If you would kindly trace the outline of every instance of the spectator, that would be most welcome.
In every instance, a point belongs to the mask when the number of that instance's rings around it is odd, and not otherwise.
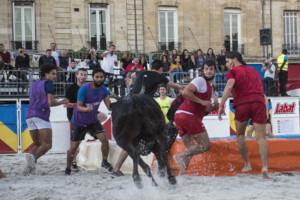
[[[117,57],[114,53],[115,49],[115,45],[112,44],[111,46],[110,44],[109,51],[106,51],[101,54],[101,55],[103,58],[103,65],[102,67],[105,72],[105,73],[112,74],[113,74],[113,70],[115,66],[118,66],[118,62]]]
[[[138,58],[134,58],[132,63],[127,66],[126,71],[125,69],[126,74],[125,78],[129,78],[129,79],[131,78],[131,74],[134,72],[139,71],[144,71],[144,69],[140,63],[139,65],[139,60]]]
[[[168,50],[163,50],[163,52],[161,56],[161,60],[163,56],[167,56],[169,62],[169,54]]]
[[[220,70],[223,74],[226,70],[227,72],[226,63],[226,48],[222,48],[221,51],[221,52],[217,57],[217,65],[219,69],[219,72]]]
[[[114,73],[114,69],[115,65],[116,67],[118,66],[118,62],[117,57],[114,53],[115,49],[115,45],[111,44],[109,47],[109,51],[106,51],[101,54],[101,55],[103,58],[103,65],[102,67],[106,74],[106,79],[105,83],[108,84],[109,88],[110,89],[111,89],[111,85],[113,78]]]
[[[188,66],[187,71],[188,71],[190,75],[190,77],[191,81],[194,77],[194,72],[196,73],[196,77],[199,77],[199,71],[197,70],[196,69],[195,55],[193,53],[190,57],[190,59],[188,61]]]
[[[68,57],[66,52],[67,51],[63,50],[62,49],[61,54],[58,58],[58,72],[60,73],[60,77],[62,81],[65,81],[66,79],[66,73],[67,69],[71,64],[71,58]]]
[[[216,57],[214,53],[212,48],[208,48],[207,53],[204,58],[204,61],[212,60],[213,61],[216,63]]]
[[[121,75],[125,76],[126,74],[125,69],[126,71],[127,66],[132,63],[131,54],[127,52],[123,55],[123,57],[120,62]]]
[[[55,58],[56,63],[58,64],[58,60],[60,55],[60,50],[59,52],[56,48],[56,44],[55,43],[51,43],[50,45],[51,51],[51,56]]]
[[[93,70],[101,68],[100,64],[98,60],[100,60],[100,58],[94,47],[91,47],[91,48],[87,57],[87,58],[89,61],[89,67],[92,71]]]
[[[76,80],[76,74],[78,70],[78,66],[77,66],[75,61],[73,59],[70,64],[70,67],[69,65],[67,69],[68,75],[67,74],[68,78],[68,82],[70,82],[74,83]]]
[[[15,63],[15,67],[18,72],[16,73],[17,77],[21,79],[23,81],[28,81],[27,77],[27,73],[25,71],[30,69],[30,59],[29,55],[24,53],[24,49],[22,47],[18,49],[18,51],[19,55],[16,58]]]
[[[140,54],[139,56],[138,54],[139,64],[142,65],[145,70],[148,70],[147,61],[144,57],[144,55]]]
[[[156,100],[157,102],[160,106],[163,113],[165,117],[165,122],[168,123],[169,123],[169,121],[167,117],[167,115],[168,111],[171,106],[171,99],[167,96],[166,95],[167,89],[165,84],[160,84],[158,90],[160,95]]]
[[[179,83],[182,81],[183,83],[184,81],[184,74],[181,72],[183,72],[180,60],[180,56],[178,54],[177,57],[171,64],[171,67],[169,71],[169,73],[177,73],[175,74],[176,78],[176,82]],[[180,80],[179,78],[180,75]]]
[[[280,92],[281,96],[289,96],[286,92],[286,86],[288,78],[288,60],[287,53],[288,53],[286,49],[283,49],[282,54],[277,58],[278,70],[279,79],[280,85]]]
[[[174,60],[176,59],[178,54],[177,49],[173,49],[172,52],[171,56],[170,54],[170,59],[171,63],[176,61]]]
[[[261,72],[265,72],[264,75],[263,82],[264,88],[264,92],[268,91],[268,87],[269,87],[271,81],[273,81],[275,74],[275,69],[276,69],[274,64],[271,62],[269,61],[271,60],[266,59],[261,69]]]
[[[1,69],[0,74],[4,76],[3,77],[1,81],[2,82],[8,82],[7,77],[6,70],[5,72],[6,66],[3,60],[1,54],[0,57],[0,71]]]
[[[204,58],[202,54],[203,53],[201,49],[198,49],[197,52],[197,56],[195,60],[196,65],[196,69],[199,71],[200,70],[202,71],[203,66],[204,62]]]
[[[40,57],[39,62],[39,66],[40,68],[45,64],[47,63],[52,64],[56,66],[57,66],[57,64],[55,59],[52,55],[51,57],[51,49],[47,49],[46,52],[46,54]]]
[[[166,77],[167,75],[168,71],[169,72],[171,64],[168,60],[168,57],[165,55],[163,55],[162,58],[163,68],[163,72]]]
[[[181,57],[181,63],[183,72],[187,72],[188,70],[188,62],[190,58],[189,53],[187,49],[184,49]]]
[[[11,70],[8,73],[6,72],[5,71],[6,77],[7,78],[3,79],[1,80],[7,82],[9,81],[9,78],[12,73],[13,68],[10,63],[11,63],[11,54],[7,51],[5,51],[5,47],[4,44],[0,44],[0,55],[2,58],[3,63],[4,61],[4,70]]]

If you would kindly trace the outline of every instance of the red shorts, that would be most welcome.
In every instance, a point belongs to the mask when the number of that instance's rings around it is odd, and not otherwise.
[[[266,106],[263,104],[258,102],[254,102],[252,103],[251,103],[239,105],[235,108],[235,119],[240,122],[248,121],[251,118],[254,124],[255,123],[265,124],[267,121]]]
[[[206,130],[202,122],[202,119],[197,116],[184,113],[176,113],[175,116],[174,120],[180,137],[184,136],[185,134],[194,135],[206,132]]]

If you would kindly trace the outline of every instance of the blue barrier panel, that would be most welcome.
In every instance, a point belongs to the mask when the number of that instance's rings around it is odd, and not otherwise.
[[[0,150],[0,154],[5,154],[16,153],[18,152],[18,148],[17,119],[17,101],[15,100],[0,100]]]

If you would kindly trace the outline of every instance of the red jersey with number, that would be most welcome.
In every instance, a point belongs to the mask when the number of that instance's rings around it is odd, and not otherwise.
[[[233,103],[233,108],[234,108],[239,105],[255,102],[257,102],[265,104],[265,101],[263,87],[263,83],[259,73],[255,68],[242,65],[241,65],[234,68],[227,73],[227,80],[231,79],[235,79],[235,83],[232,89]]]

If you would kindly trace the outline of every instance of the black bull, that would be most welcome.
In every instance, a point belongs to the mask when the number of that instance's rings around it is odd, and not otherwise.
[[[133,94],[122,98],[115,103],[113,103],[112,110],[113,135],[118,145],[127,152],[129,156],[133,159],[133,179],[138,188],[142,187],[141,179],[138,170],[138,163],[149,178],[151,178],[154,185],[157,185],[151,173],[150,167],[142,160],[141,155],[147,155],[152,151],[155,155],[158,162],[160,175],[165,176],[165,168],[167,171],[168,179],[171,184],[176,184],[176,179],[174,174],[168,163],[166,142],[167,128],[164,117],[160,107],[152,97],[142,94],[137,95]]]

